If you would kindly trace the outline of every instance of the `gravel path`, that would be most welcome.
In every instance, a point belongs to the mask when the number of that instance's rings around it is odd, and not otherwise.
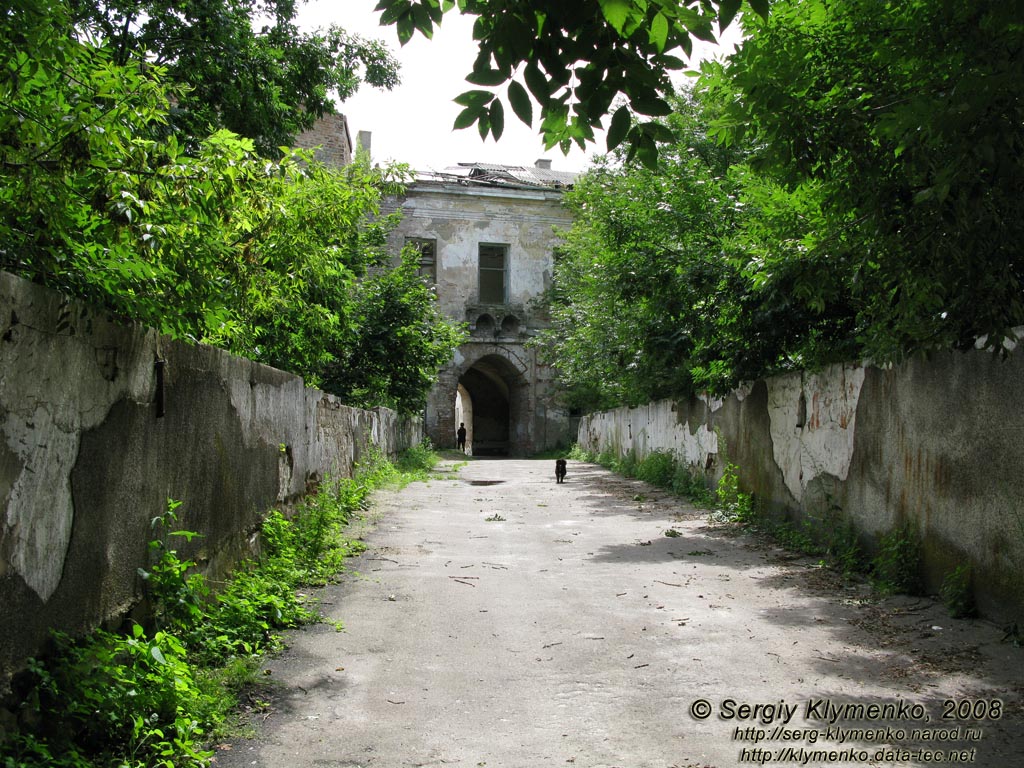
[[[648,768],[723,768],[742,765],[970,765],[1001,768],[1024,764],[1021,699],[1024,692],[1024,650],[1002,641],[1003,631],[982,621],[954,621],[930,599],[877,600],[864,585],[847,585],[809,559],[796,557],[723,527],[708,526],[705,514],[643,483],[618,478],[595,466],[570,462],[567,483],[555,485],[552,461],[474,460],[452,473],[449,462],[435,480],[377,496],[367,550],[340,583],[320,592],[325,614],[346,626],[343,633],[324,625],[289,634],[289,651],[268,663],[270,713],[258,716],[257,738],[218,745],[217,768],[398,768],[402,766]]]

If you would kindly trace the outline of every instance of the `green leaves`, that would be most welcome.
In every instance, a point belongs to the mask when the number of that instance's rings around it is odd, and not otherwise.
[[[312,162],[311,154],[276,148],[283,158],[276,163],[257,156],[255,141],[224,130],[180,141],[166,130],[173,92],[159,67],[118,66],[109,50],[80,42],[59,6],[29,8],[0,17],[0,70],[25,74],[0,80],[0,154],[6,162],[0,174],[0,266],[122,317],[136,320],[173,336],[207,342],[304,376],[313,386],[322,380],[324,367],[347,357],[363,336],[375,333],[354,314],[353,288],[371,270],[388,273],[385,234],[395,219],[379,215],[383,197],[399,193],[406,175],[402,168],[371,168],[366,160],[334,172]],[[467,104],[486,110],[487,124],[500,134],[504,117],[500,107],[487,108],[492,95],[481,90],[467,97]],[[426,305],[417,305],[420,315],[406,317],[418,329],[440,323],[440,347],[449,339],[444,321]],[[379,396],[404,408],[412,394],[397,397],[384,389]]]
[[[540,130],[546,147],[587,146],[620,96],[638,113],[650,117],[665,117],[671,112],[667,104],[675,89],[669,74],[686,66],[681,58],[670,53],[677,50],[689,57],[693,39],[714,40],[715,2],[684,3],[673,0],[585,0],[569,10],[559,0],[512,0],[500,3],[477,0],[438,4],[437,0],[383,0],[378,6],[383,23],[397,24],[403,37],[417,27],[411,17],[421,5],[434,9],[430,22],[439,24],[444,12],[457,7],[459,12],[476,16],[473,33],[480,51],[472,73],[466,78],[471,84],[496,89],[508,82],[505,94],[492,94],[492,100],[467,102],[455,121],[456,129],[477,125],[482,137],[500,137],[504,124],[504,96],[519,120],[531,125],[535,116],[534,101],[539,107]],[[618,118],[611,148],[628,142],[632,154],[651,166],[657,162],[658,142],[650,131],[622,132],[623,117]],[[724,28],[740,10],[739,0],[720,2],[718,19]],[[750,7],[766,11],[766,2],[755,2]]]
[[[607,148],[609,152],[613,150],[620,145],[625,138],[632,124],[632,117],[628,107],[622,106],[614,114],[607,133]]]
[[[578,181],[566,200],[576,217],[558,261],[549,305],[554,327],[545,337],[549,358],[577,406],[589,409],[633,404],[702,391],[726,392],[738,383],[801,364],[814,365],[843,358],[850,353],[851,301],[843,270],[800,253],[804,243],[812,245],[822,221],[815,189],[794,192],[762,182],[746,165],[748,151],[741,145],[724,147],[709,136],[708,128],[721,106],[697,96],[675,100],[673,113],[663,120],[638,122],[624,106],[615,111],[609,131],[612,140],[627,135],[612,159],[600,162]]]
[[[352,35],[337,27],[301,32],[295,23],[296,5],[292,0],[143,0],[131,4],[117,0],[86,0],[69,4],[74,14],[72,22],[85,38],[105,41],[114,64],[122,67],[141,60],[164,67],[170,80],[190,86],[177,95],[175,120],[169,127],[193,153],[194,142],[220,126],[253,139],[260,155],[277,160],[277,147],[293,144],[295,136],[324,114],[333,112],[335,100],[344,101],[364,83],[388,89],[398,83],[398,62],[382,43]],[[402,22],[401,32],[408,37],[417,29],[428,35],[433,18],[440,19],[440,10],[417,5]]]
[[[497,86],[503,83],[508,79],[507,74],[499,70],[488,69],[490,70],[473,71],[465,79],[472,84],[486,86]]]
[[[659,12],[654,15],[649,33],[649,40],[655,47],[659,53],[663,53],[667,43],[669,32],[669,23],[665,16]]]
[[[747,0],[748,3],[755,12],[764,20],[768,20],[770,9],[770,0]]]
[[[551,85],[548,79],[541,71],[535,61],[529,61],[524,69],[523,74],[526,84],[533,96],[542,107],[548,104],[551,93]]]
[[[631,106],[637,113],[654,117],[663,117],[671,114],[672,110],[668,103],[661,99],[654,99],[641,97],[631,101]]]
[[[725,67],[710,70],[704,88],[723,105],[717,131],[724,141],[756,141],[760,147],[755,166],[769,179],[796,193],[814,189],[821,222],[814,236],[800,236],[801,253],[775,259],[764,270],[776,279],[783,275],[807,305],[826,315],[845,292],[856,311],[858,353],[894,361],[917,349],[971,348],[980,337],[995,350],[1024,316],[1024,299],[1017,288],[1024,277],[1024,261],[1018,244],[1024,235],[1024,201],[1014,189],[1024,188],[1022,164],[1005,160],[1022,155],[1019,126],[1024,117],[1024,64],[1018,55],[1019,35],[1012,11],[1005,5],[918,0],[896,5],[880,16],[874,4],[860,0],[838,2],[778,0],[767,22],[751,23],[751,37]]]
[[[360,318],[360,323],[350,329],[346,344],[323,370],[323,385],[349,403],[363,407],[386,406],[405,412],[418,413],[425,403],[426,394],[435,381],[438,369],[450,360],[454,349],[465,339],[464,330],[441,317],[434,294],[418,275],[419,255],[410,248],[397,268],[375,273],[360,281],[350,292],[351,316]]]
[[[514,81],[509,84],[507,93],[510,105],[518,118],[527,125],[532,125],[533,115],[533,109],[530,97],[526,90],[520,83]]]
[[[504,131],[504,108],[501,101],[495,99],[491,105],[489,112],[489,118],[490,130],[495,140],[499,140]],[[482,138],[486,138],[486,132],[481,126],[481,134]]]
[[[436,0],[424,0],[414,3],[409,0],[382,0],[374,10],[381,12],[381,24],[393,25],[397,27],[400,44],[405,45],[417,30],[429,39],[433,37],[433,27],[441,23],[443,13],[454,8],[454,3],[449,0],[440,3]]]
[[[719,7],[718,23],[721,30],[729,26],[739,11],[741,6],[742,0],[721,0]],[[767,0],[762,3],[766,11],[760,15],[766,16],[767,12]]]
[[[620,35],[623,34],[627,23],[632,18],[636,18],[638,12],[634,2],[631,0],[599,0],[602,14],[606,20]]]

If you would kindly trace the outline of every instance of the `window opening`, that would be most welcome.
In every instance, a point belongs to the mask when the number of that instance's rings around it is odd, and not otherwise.
[[[411,237],[405,239],[406,246],[410,246],[416,249],[419,254],[419,264],[418,273],[424,280],[430,284],[436,284],[437,280],[436,261],[436,240],[427,238]]]
[[[487,304],[503,304],[507,301],[506,293],[507,289],[506,282],[507,253],[508,247],[504,245],[490,244],[480,244],[479,249],[479,288],[480,302]]]

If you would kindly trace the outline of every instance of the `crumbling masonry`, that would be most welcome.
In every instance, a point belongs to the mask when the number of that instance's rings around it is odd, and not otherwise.
[[[429,396],[425,416],[427,434],[437,447],[455,446],[457,426],[464,421],[468,433],[467,450],[476,455],[521,455],[573,442],[576,425],[558,399],[552,370],[538,359],[538,350],[528,343],[546,324],[539,298],[550,287],[558,232],[571,226],[571,217],[562,205],[562,193],[573,181],[575,174],[550,170],[550,161],[541,161],[532,167],[462,164],[443,173],[421,174],[395,206],[402,209],[403,217],[390,242],[396,253],[409,244],[419,249],[422,273],[436,288],[441,311],[449,318],[468,323],[471,338],[457,350],[454,360],[440,372],[439,379]]]

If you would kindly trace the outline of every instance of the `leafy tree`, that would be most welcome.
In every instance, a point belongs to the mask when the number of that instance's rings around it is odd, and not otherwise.
[[[567,152],[573,142],[585,148],[620,94],[628,103],[617,108],[608,127],[607,144],[610,151],[625,140],[630,158],[635,156],[651,167],[657,162],[657,141],[672,141],[657,121],[633,122],[631,114],[662,118],[670,113],[669,99],[675,91],[669,74],[686,66],[675,52],[690,56],[693,38],[713,42],[715,22],[723,30],[740,11],[742,0],[588,0],[568,3],[555,0],[380,0],[381,23],[394,24],[403,45],[418,31],[429,38],[445,13],[457,8],[460,13],[477,16],[473,34],[479,45],[479,55],[467,80],[480,88],[467,91],[455,100],[465,108],[454,123],[458,129],[477,124],[482,137],[500,138],[505,122],[504,98],[492,89],[507,85],[504,96],[518,118],[531,126],[535,102],[539,107],[540,129],[549,148],[557,145]],[[766,17],[770,0],[745,0],[751,9]]]
[[[390,89],[399,82],[397,62],[382,43],[350,34],[336,26],[310,33],[301,32],[294,23],[297,0],[70,0],[75,24],[96,36],[110,48],[113,63],[121,66],[142,58],[165,68],[169,80],[189,86],[178,94],[168,127],[187,143],[222,127],[253,140],[260,155],[277,158],[279,147],[293,144],[293,138],[323,115],[334,111],[332,96],[344,101],[363,83]]]
[[[371,168],[366,158],[339,174],[312,163],[309,154],[289,151],[276,163],[257,156],[252,142],[223,129],[195,142],[195,152],[187,154],[174,134],[163,135],[173,94],[160,67],[134,62],[119,66],[108,48],[75,36],[67,7],[28,0],[0,18],[0,266],[124,317],[141,321],[175,337],[211,342],[323,383],[323,369],[357,354],[380,321],[396,334],[407,326],[424,335],[423,346],[393,344],[389,360],[397,373],[356,405],[386,402],[411,411],[416,407],[413,386],[435,373],[434,360],[452,352],[444,345],[458,337],[424,298],[424,288],[395,277],[390,295],[405,306],[397,320],[364,310],[361,295],[390,274],[381,248],[390,220],[379,216],[382,197],[399,192],[406,177],[404,168]]]
[[[790,189],[756,172],[746,162],[730,171],[737,186],[737,202],[744,211],[738,226],[723,240],[723,255],[727,254],[736,274],[726,294],[735,302],[728,312],[722,314],[707,347],[709,353],[695,366],[694,379],[710,390],[723,391],[750,380],[785,371],[818,368],[826,364],[858,359],[862,352],[854,287],[842,262],[830,262],[828,253],[814,248],[826,226],[818,187],[812,183]]]
[[[398,268],[374,271],[356,285],[350,308],[356,331],[323,372],[323,386],[342,397],[346,402],[364,407],[385,406],[402,412],[419,413],[426,404],[426,394],[436,381],[437,371],[451,360],[455,348],[465,340],[465,330],[446,321],[437,307],[436,296],[418,274],[419,256],[418,252],[406,252]]]
[[[383,195],[400,193],[405,175],[370,166],[369,157],[360,154],[353,164],[340,171],[306,163],[302,174],[282,180],[279,188],[262,200],[250,200],[241,218],[248,222],[262,221],[244,247],[248,260],[269,271],[237,296],[236,322],[222,325],[209,339],[244,355],[302,375],[308,384],[326,389],[354,407],[384,406],[411,413],[419,412],[441,366],[448,362],[464,334],[440,314],[435,296],[417,276],[418,257],[407,256],[396,267],[386,247],[386,237],[401,214],[379,215]],[[270,213],[260,219],[261,209]]]
[[[165,242],[156,223],[140,220],[137,213],[155,186],[164,186],[156,168],[176,168],[178,145],[172,140],[161,146],[141,135],[165,123],[171,91],[164,84],[160,68],[118,67],[107,50],[75,40],[66,5],[24,2],[0,15],[0,161],[0,263],[2,267],[170,331],[187,332],[188,321],[174,313],[164,324],[154,308],[161,302],[157,285],[173,285],[173,267],[160,257]],[[186,314],[201,314],[207,299],[189,284]],[[203,215],[201,207],[181,206],[193,217]],[[199,200],[206,200],[206,191],[199,185],[193,192]]]
[[[819,198],[813,188],[790,191],[752,172],[747,163],[751,150],[738,144],[722,145],[711,134],[710,125],[721,109],[717,104],[690,97],[675,100],[674,113],[662,122],[675,141],[662,147],[658,170],[621,163],[624,153],[598,162],[566,197],[576,217],[556,264],[554,286],[550,298],[553,329],[542,338],[548,355],[570,392],[570,404],[585,409],[602,408],[703,391],[726,392],[743,381],[772,373],[848,359],[855,351],[850,291],[839,275],[825,303],[818,274],[812,292],[804,283],[821,264],[795,259],[770,273],[754,268],[768,259],[798,252],[821,219]]]
[[[760,147],[754,165],[789,190],[814,190],[820,201],[820,228],[805,239],[799,251],[778,250],[751,267],[766,281],[781,272],[798,273],[797,287],[822,309],[844,283],[856,308],[858,342],[876,359],[894,359],[913,350],[973,346],[980,336],[995,350],[1024,322],[1024,254],[1020,247],[1024,234],[1024,41],[1021,2],[1000,3],[971,0],[912,0],[880,3],[870,0],[779,0],[768,20],[746,17],[749,39],[726,65],[709,65],[705,81],[710,96],[727,108],[718,127],[724,141],[744,139]]]
[[[637,403],[694,390],[693,369],[701,359],[717,355],[713,342],[717,328],[735,304],[736,270],[723,253],[723,242],[736,225],[742,209],[736,205],[736,185],[729,170],[743,154],[709,140],[700,105],[688,100],[677,100],[675,113],[663,125],[675,141],[663,147],[660,171],[618,164],[606,159],[578,179],[566,202],[576,217],[556,264],[551,310],[553,329],[542,339],[563,380],[574,393],[574,405],[584,408]]]

